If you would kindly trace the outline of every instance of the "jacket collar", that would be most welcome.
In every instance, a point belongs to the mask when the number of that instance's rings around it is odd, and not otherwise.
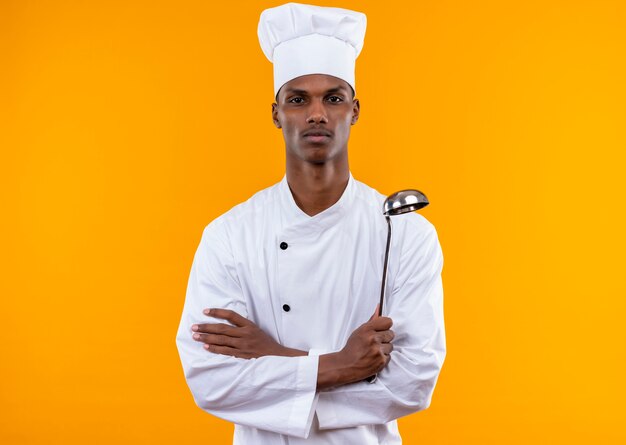
[[[340,219],[347,214],[354,198],[355,192],[355,181],[350,171],[348,182],[339,200],[330,207],[319,213],[313,216],[307,215],[296,203],[288,183],[286,173],[278,185],[282,225],[284,230],[291,229],[298,231],[303,230],[307,232],[323,230],[338,223]]]

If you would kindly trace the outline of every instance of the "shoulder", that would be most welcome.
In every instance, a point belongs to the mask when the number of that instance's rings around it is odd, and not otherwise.
[[[368,208],[382,212],[382,206],[386,197],[386,196],[381,193],[372,187],[360,181],[353,178],[354,184],[354,192],[355,200],[360,206],[364,206]]]
[[[245,201],[234,206],[230,209],[207,224],[204,229],[203,234],[203,238],[228,237],[239,230],[257,225],[259,218],[264,218],[269,210],[271,204],[275,202],[278,198],[278,188],[279,182],[273,185],[257,192]]]
[[[434,225],[425,217],[421,214],[416,212],[412,212],[405,214],[391,217],[395,232],[406,232],[406,235],[419,238],[436,236],[436,230]],[[387,196],[370,186],[362,182],[355,180],[355,200],[359,205],[376,214],[382,215],[384,202]]]

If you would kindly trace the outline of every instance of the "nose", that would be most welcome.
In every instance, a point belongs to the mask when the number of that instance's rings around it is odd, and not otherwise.
[[[312,100],[308,112],[307,123],[312,124],[324,123],[328,123],[328,119],[327,117],[326,110],[321,100]]]

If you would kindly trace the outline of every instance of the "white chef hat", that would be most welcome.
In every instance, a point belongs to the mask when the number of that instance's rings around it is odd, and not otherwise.
[[[258,36],[263,52],[274,65],[274,96],[284,84],[294,78],[309,74],[328,74],[345,80],[355,91],[355,61],[362,49],[366,26],[366,16],[362,13],[340,8],[323,7],[296,3],[288,3],[280,6],[264,10],[261,14],[258,26]]]

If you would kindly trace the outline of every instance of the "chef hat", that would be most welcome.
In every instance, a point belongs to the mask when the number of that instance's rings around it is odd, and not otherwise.
[[[362,49],[366,26],[366,18],[365,14],[351,10],[294,3],[288,3],[280,6],[264,10],[261,14],[258,26],[258,36],[263,52],[274,65],[274,96],[285,83],[297,77],[309,74],[327,74],[343,79],[355,90],[355,61]]]

